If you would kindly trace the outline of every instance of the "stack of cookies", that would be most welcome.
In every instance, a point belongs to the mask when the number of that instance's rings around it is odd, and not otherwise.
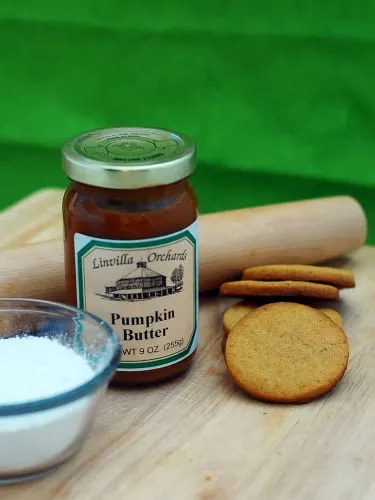
[[[343,329],[343,320],[337,311],[324,305],[312,307],[304,302],[310,299],[339,300],[339,289],[355,287],[353,272],[325,267],[298,265],[269,265],[245,269],[241,281],[225,283],[220,288],[221,295],[250,297],[251,299],[232,306],[225,312],[223,320],[225,333],[223,341],[223,347],[227,368],[235,383],[254,397],[267,401],[296,403],[307,402],[331,390],[340,380],[344,374],[348,363],[349,351],[348,339]],[[282,297],[283,302],[276,302]]]

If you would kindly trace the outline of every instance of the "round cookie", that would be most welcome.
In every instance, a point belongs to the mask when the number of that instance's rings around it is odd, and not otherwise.
[[[335,310],[331,308],[325,307],[315,306],[313,308],[323,313],[331,319],[338,327],[342,328],[343,326],[343,319],[339,313]]]
[[[272,265],[258,266],[245,269],[241,279],[248,280],[273,281],[298,281],[317,282],[330,284],[339,288],[353,288],[355,285],[354,275],[352,271],[321,266],[303,265],[295,264],[297,265],[284,264],[286,265]]]
[[[220,287],[220,294],[231,296],[286,296],[295,297],[299,296],[330,300],[337,300],[339,297],[339,292],[337,288],[330,285],[325,284],[294,281],[260,281],[244,280],[224,283]]]
[[[300,403],[309,401],[328,392],[340,381],[346,370],[349,354],[348,340],[344,332],[322,313],[308,306],[295,303],[279,302],[258,307],[255,311],[241,319],[232,329],[227,339],[225,351],[225,361],[230,374],[236,384],[254,397],[265,401],[289,403]]]
[[[226,334],[229,334],[230,331],[237,322],[248,313],[256,309],[260,305],[256,303],[248,301],[243,301],[229,307],[224,313],[223,318],[223,327]]]

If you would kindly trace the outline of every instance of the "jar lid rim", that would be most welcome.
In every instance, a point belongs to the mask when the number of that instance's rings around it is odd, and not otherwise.
[[[196,150],[194,142],[184,134],[176,133],[166,129],[160,129],[140,127],[119,127],[93,130],[70,138],[63,145],[63,169],[71,180],[94,186],[116,189],[136,189],[153,186],[171,184],[191,175],[195,169],[196,163]]]

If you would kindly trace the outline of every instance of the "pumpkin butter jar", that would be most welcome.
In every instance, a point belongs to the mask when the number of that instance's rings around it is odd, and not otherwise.
[[[195,168],[196,159],[194,143],[186,136],[165,130],[142,128],[113,128],[88,132],[68,140],[63,149],[64,170],[71,181],[64,198],[65,261],[68,302],[105,320],[116,332],[122,344],[122,356],[113,383],[152,383],[178,375],[185,371],[192,361],[198,343],[198,306],[197,207],[196,198],[188,180]]]

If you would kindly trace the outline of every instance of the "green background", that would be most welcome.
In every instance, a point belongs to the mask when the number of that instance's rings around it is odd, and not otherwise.
[[[350,194],[358,198],[367,212],[370,228],[369,243],[375,243],[375,172],[373,166],[375,154],[375,4],[371,1],[303,1],[207,0],[130,2],[126,0],[52,2],[48,0],[0,0],[0,147],[0,165],[2,176],[0,209],[38,188],[67,185],[60,166],[60,148],[66,137],[92,128],[125,125],[143,125],[167,127],[190,135],[197,142],[200,164],[193,180],[203,212],[334,194]]]

